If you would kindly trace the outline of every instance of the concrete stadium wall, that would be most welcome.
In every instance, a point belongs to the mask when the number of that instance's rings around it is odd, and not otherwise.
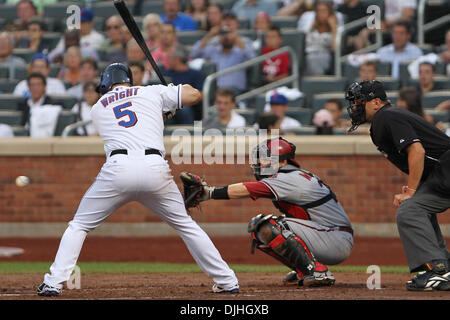
[[[98,138],[63,138],[41,139],[17,138],[0,140],[0,223],[46,223],[67,222],[71,220],[84,193],[93,182],[105,159],[102,141]],[[318,175],[331,186],[353,223],[395,223],[395,209],[392,204],[393,195],[401,191],[401,186],[406,184],[406,176],[392,165],[373,147],[369,137],[338,136],[328,137],[294,136],[288,138],[297,145],[296,160],[306,169]],[[196,210],[192,212],[195,220],[201,223],[217,223],[222,222],[247,223],[249,219],[259,213],[275,213],[276,209],[269,200],[263,199],[257,201],[245,200],[211,201],[202,204],[201,212]],[[179,172],[188,171],[204,176],[211,185],[223,185],[243,181],[254,181],[249,164],[174,164],[170,155],[179,142],[167,137],[165,141],[167,156],[175,180],[180,187]],[[108,222],[135,223],[160,222],[157,217],[140,204],[130,203],[120,209],[107,220]],[[15,178],[21,175],[29,176],[31,184],[26,187],[20,188],[15,185]],[[245,145],[245,151],[251,142],[240,136],[234,143]],[[445,214],[438,217],[441,223],[450,223],[450,214]],[[210,143],[204,140],[203,149]],[[192,145],[193,141],[185,142],[186,146]]]

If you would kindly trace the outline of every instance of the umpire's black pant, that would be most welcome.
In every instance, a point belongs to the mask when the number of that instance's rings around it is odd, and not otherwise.
[[[402,202],[398,208],[396,216],[398,230],[402,241],[408,262],[409,267],[411,272],[424,271],[423,264],[432,260],[439,259],[450,259],[450,253],[448,252],[445,240],[441,232],[437,219],[437,214],[446,211],[450,206],[450,197],[438,194],[431,189],[426,182],[420,185],[413,197]]]

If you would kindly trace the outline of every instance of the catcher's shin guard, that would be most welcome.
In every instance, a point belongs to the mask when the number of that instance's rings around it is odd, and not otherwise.
[[[299,276],[308,275],[312,274],[316,266],[316,261],[304,242],[293,233],[285,228],[282,224],[278,223],[276,217],[275,218],[271,215],[265,216],[261,214],[251,220],[248,231],[251,233],[253,240],[253,246],[268,254],[290,268],[298,272]]]

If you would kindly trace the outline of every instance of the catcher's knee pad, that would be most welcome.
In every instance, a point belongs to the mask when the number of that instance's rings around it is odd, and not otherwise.
[[[300,273],[307,275],[312,273],[316,266],[315,259],[303,241],[297,236],[285,227],[281,222],[284,217],[275,217],[271,215],[265,216],[261,214],[250,220],[248,231],[252,234],[253,242],[253,246],[270,255],[289,267]]]

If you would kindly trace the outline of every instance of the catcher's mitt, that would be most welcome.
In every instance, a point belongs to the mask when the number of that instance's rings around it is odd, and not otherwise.
[[[179,175],[183,184],[184,192],[184,201],[186,209],[192,208],[198,206],[200,202],[208,200],[211,198],[211,192],[213,188],[206,183],[203,179],[196,175],[188,172],[183,172]]]

